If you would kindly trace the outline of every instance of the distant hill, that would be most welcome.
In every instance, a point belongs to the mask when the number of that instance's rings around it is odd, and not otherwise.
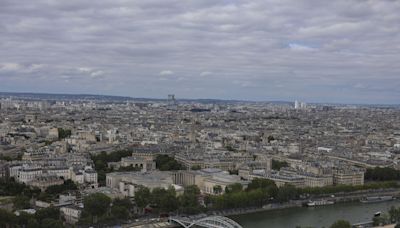
[[[133,100],[133,98],[129,97],[117,96],[103,95],[81,94],[62,94],[40,93],[26,93],[6,92],[0,92],[0,97],[3,98],[13,97],[16,98],[30,100],[101,100],[116,101],[120,101]]]
[[[30,100],[74,100],[78,100],[109,101],[109,102],[113,101],[120,102],[125,101],[148,102],[161,102],[167,99],[153,98],[136,98],[124,96],[103,95],[85,94],[63,94],[41,93],[30,93],[8,92],[0,92],[0,98],[7,98],[11,97],[19,99]],[[261,102],[250,101],[238,100],[233,100],[211,99],[178,99],[178,101],[185,102],[192,102],[208,104],[247,103],[264,103],[287,104],[291,104],[292,102],[283,101]]]
[[[19,99],[28,100],[39,100],[60,101],[64,100],[65,101],[69,100],[92,101],[115,102],[125,102],[129,101],[142,102],[163,102],[167,99],[157,98],[137,98],[125,96],[104,95],[86,94],[63,94],[41,93],[31,93],[9,92],[0,92],[0,98],[7,98],[11,97]],[[181,99],[177,99],[177,101],[188,103],[192,102],[206,104],[243,104],[247,103],[258,104],[266,104],[289,105],[293,105],[293,101],[260,101],[238,100],[209,99],[187,99],[183,98]],[[394,105],[386,104],[351,104],[329,103],[310,103],[311,105],[328,106],[347,106],[364,107],[387,108],[400,108],[400,105],[392,104]]]

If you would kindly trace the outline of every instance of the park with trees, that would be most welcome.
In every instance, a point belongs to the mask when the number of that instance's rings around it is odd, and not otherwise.
[[[60,228],[64,227],[63,222],[60,217],[60,212],[58,208],[51,207],[45,208],[37,210],[35,214],[31,214],[24,212],[20,212],[18,216],[13,213],[3,209],[0,209],[0,227],[15,227],[38,228]]]
[[[109,162],[116,162],[121,161],[122,158],[132,156],[132,150],[123,150],[115,151],[110,153],[102,152],[96,155],[91,155],[91,158],[94,164],[96,172],[98,173],[98,181],[101,185],[105,185],[106,174],[112,172],[138,171],[141,171],[136,167],[129,166],[127,167],[121,167],[117,170],[115,170],[111,167],[107,167]],[[166,171],[181,170],[185,169],[185,167],[173,158],[167,155],[157,155],[155,160],[156,164],[156,168],[162,171]]]

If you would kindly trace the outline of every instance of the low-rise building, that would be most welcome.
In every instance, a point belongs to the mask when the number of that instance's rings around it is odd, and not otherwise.
[[[67,206],[64,206],[60,208],[60,211],[66,222],[70,224],[74,224],[78,222],[81,216],[81,215],[83,208],[76,206],[71,205]]]
[[[258,171],[258,170],[253,172],[250,176],[251,179],[257,178],[266,179],[274,181],[277,187],[281,187],[285,185],[292,185],[299,188],[303,188],[306,187],[305,183],[305,179],[302,177],[300,177],[295,174],[284,172],[275,172],[277,171],[270,172],[266,172],[263,170]]]
[[[133,197],[138,188],[142,186],[150,189],[151,190],[155,188],[163,188],[167,189],[170,187],[174,187],[177,193],[183,192],[183,188],[178,186],[174,184],[171,172],[165,171],[154,171],[152,172],[120,172],[108,173],[106,176],[106,186],[114,189],[118,189],[120,193],[126,196]]]
[[[26,166],[24,167],[23,167],[19,170],[17,178],[18,181],[23,183],[27,183],[32,181],[43,174],[43,170],[41,168],[37,167],[30,167]]]
[[[248,181],[244,181],[237,175],[231,175],[227,172],[220,169],[212,168],[200,170],[194,171],[178,171],[173,173],[174,183],[183,186],[187,186],[194,185],[198,186],[201,192],[207,194],[222,194],[227,186],[237,183],[241,183],[244,188],[246,188],[249,182]],[[216,193],[215,189],[218,188],[223,190]]]
[[[353,170],[335,170],[333,173],[333,183],[336,185],[364,185],[364,173],[363,171]]]
[[[144,172],[156,170],[156,165],[154,161],[144,157],[136,157],[132,156],[130,157],[123,157],[120,162],[109,162],[108,165],[110,167],[114,167],[112,168],[117,169],[121,167],[133,167],[139,169]]]
[[[55,175],[49,174],[45,174],[47,175],[42,175],[38,176],[33,180],[25,184],[36,187],[42,190],[43,191],[49,187],[49,186],[58,185],[62,185],[64,182],[65,181],[61,179]]]
[[[7,162],[3,161],[0,160],[0,178],[5,178],[5,179],[9,177],[10,176],[9,173],[9,166]]]

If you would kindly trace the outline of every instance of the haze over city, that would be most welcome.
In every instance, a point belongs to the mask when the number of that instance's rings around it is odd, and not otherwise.
[[[312,102],[396,104],[400,95],[399,64],[400,54],[400,1],[289,1],[285,0],[235,1],[231,0],[175,1],[156,0],[136,1],[113,0],[79,1],[25,1],[1,0],[0,8],[0,91],[13,92],[80,93],[117,95],[137,97],[165,98],[166,94],[173,93],[179,98],[208,98],[264,101],[273,100],[300,100]]]

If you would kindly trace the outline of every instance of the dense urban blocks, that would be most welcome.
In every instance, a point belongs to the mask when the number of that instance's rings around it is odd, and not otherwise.
[[[217,213],[225,210],[250,208],[257,210],[285,205],[302,205],[326,197],[331,201],[350,193],[361,198],[371,193],[399,189],[400,119],[400,110],[392,107],[369,107],[309,104],[303,102],[293,103],[229,102],[205,102],[170,100],[114,100],[93,97],[87,99],[48,98],[35,100],[16,97],[11,98],[0,98],[0,196],[5,197],[0,203],[3,207],[17,214],[3,221],[2,225],[20,224],[33,227],[62,226],[62,222],[87,226],[91,224],[115,225],[148,217],[166,217],[177,214]],[[390,213],[394,221],[397,213],[394,208]],[[2,211],[0,216],[6,216],[10,213]],[[378,224],[388,221],[375,219]],[[49,219],[42,216],[49,212]]]

